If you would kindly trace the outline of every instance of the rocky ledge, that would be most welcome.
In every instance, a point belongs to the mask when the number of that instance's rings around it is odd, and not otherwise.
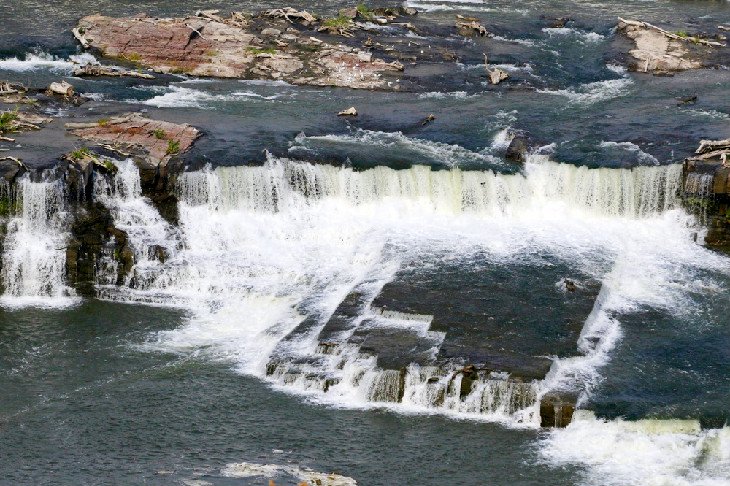
[[[217,11],[203,11],[192,17],[180,18],[151,18],[144,16],[128,18],[115,18],[99,15],[83,17],[73,32],[83,47],[96,50],[104,56],[120,59],[159,73],[180,73],[207,77],[282,80],[299,85],[336,86],[363,89],[397,89],[394,76],[404,69],[398,61],[388,62],[373,56],[371,52],[341,42],[357,24],[350,18],[343,15],[334,19],[320,20],[311,14],[290,9],[275,9],[253,16],[236,12],[227,18],[220,17]],[[320,31],[338,41],[323,39]]]
[[[628,52],[632,59],[629,68],[635,71],[650,73],[674,72],[713,66],[712,60],[719,49],[726,50],[725,35],[719,32],[712,37],[705,35],[691,35],[683,31],[671,32],[646,22],[619,18],[618,31],[633,42],[634,48]]]
[[[709,247],[730,253],[730,139],[716,141],[708,140],[702,140],[695,154],[691,157],[686,159],[684,165],[684,186],[685,203],[688,208],[698,214],[708,227],[705,244]]]

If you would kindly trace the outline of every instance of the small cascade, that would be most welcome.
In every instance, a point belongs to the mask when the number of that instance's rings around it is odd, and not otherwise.
[[[684,186],[684,203],[693,213],[697,215],[701,223],[706,224],[708,212],[713,203],[713,188],[714,174],[691,172],[686,175]]]
[[[93,188],[95,199],[105,205],[110,211],[114,219],[115,227],[126,233],[134,254],[134,267],[122,287],[149,288],[154,287],[156,280],[163,269],[162,263],[176,254],[179,247],[179,235],[177,230],[168,223],[142,194],[139,170],[131,159],[119,161],[114,161],[118,172],[113,176],[96,175]],[[114,253],[114,247],[111,241],[103,251],[101,260],[97,265],[97,285],[108,286],[101,294],[110,299],[115,289],[108,287],[116,283],[119,262]]]
[[[340,198],[354,205],[359,205],[394,199],[418,203],[443,211],[458,213],[468,212],[492,216],[508,216],[524,214],[548,206],[565,211],[580,211],[597,216],[643,217],[655,215],[678,206],[682,170],[680,165],[637,167],[633,169],[592,169],[554,162],[541,155],[531,155],[523,174],[501,174],[490,171],[434,170],[427,166],[417,166],[402,170],[380,167],[359,171],[349,168],[305,163],[270,157],[264,166],[248,167],[230,167],[185,174],[181,177],[179,189],[181,199],[191,205],[205,204],[216,209],[244,209],[256,211],[283,211],[328,198]]]
[[[3,302],[10,306],[36,305],[51,306],[63,306],[73,302],[74,291],[65,285],[66,252],[65,248],[68,237],[63,187],[61,182],[33,182],[27,177],[18,181],[13,211],[18,214],[9,220],[3,248],[1,277],[4,290]],[[9,196],[2,201],[14,201]]]

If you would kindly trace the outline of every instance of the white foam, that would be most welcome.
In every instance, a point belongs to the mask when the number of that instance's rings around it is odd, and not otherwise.
[[[73,291],[65,285],[66,259],[65,248],[68,234],[65,228],[65,211],[61,182],[32,182],[26,177],[17,184],[19,193],[17,197],[21,202],[21,213],[9,220],[3,247],[1,280],[4,288],[4,293],[0,302],[3,306],[14,308],[31,306],[40,307],[67,307],[78,302]]]
[[[650,154],[645,152],[637,145],[631,142],[620,142],[604,141],[600,143],[600,147],[605,148],[616,148],[630,152],[635,154],[638,162],[643,165],[659,165],[658,159]]]
[[[559,466],[578,465],[586,468],[580,484],[593,485],[643,485],[716,486],[727,485],[730,477],[730,428],[701,430],[697,421],[689,420],[645,420],[630,422],[620,420],[608,421],[596,419],[590,412],[576,412],[573,422],[564,430],[554,430],[543,442],[540,453],[548,463]]]
[[[581,104],[589,105],[615,98],[628,94],[628,89],[633,83],[632,79],[626,78],[601,81],[583,84],[576,87],[558,90],[539,90],[536,92],[546,94],[563,96],[568,98],[570,102]]]
[[[295,153],[300,150],[311,150],[319,145],[351,145],[355,147],[363,145],[391,150],[396,149],[412,153],[408,160],[429,160],[446,166],[455,167],[460,165],[469,164],[476,166],[502,164],[499,160],[488,154],[471,151],[458,145],[454,145],[409,137],[400,132],[386,132],[357,129],[347,134],[316,136],[308,136],[301,132],[296,138],[289,152]]]
[[[180,108],[203,108],[212,109],[214,104],[229,101],[248,99],[254,100],[273,101],[280,97],[278,94],[266,96],[249,90],[245,91],[237,91],[227,94],[214,94],[201,90],[176,85],[172,85],[164,88],[165,92],[142,102],[143,104],[157,107]],[[138,102],[131,99],[130,102]]]
[[[332,473],[328,474],[314,471],[310,469],[289,465],[261,464],[243,462],[241,463],[234,463],[226,465],[221,472],[222,476],[233,478],[247,478],[262,477],[268,479],[276,479],[282,475],[288,475],[303,481],[309,484],[314,484],[324,486],[357,486],[357,482],[352,478]]]
[[[86,53],[70,56],[66,59],[41,52],[29,53],[22,60],[16,57],[0,60],[0,70],[6,70],[20,72],[35,71],[45,69],[56,72],[71,73],[77,66],[92,63],[97,63],[96,59],[93,55]]]
[[[567,36],[573,37],[584,43],[597,43],[605,40],[605,36],[595,32],[588,32],[573,28],[562,27],[558,28],[543,28],[542,31],[546,33],[551,37],[558,36],[569,37]]]

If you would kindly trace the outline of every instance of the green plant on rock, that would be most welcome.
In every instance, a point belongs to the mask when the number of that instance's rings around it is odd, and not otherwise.
[[[358,16],[359,16],[366,20],[372,20],[374,17],[374,12],[363,3],[359,3],[361,4],[358,4],[356,9]]]
[[[109,118],[101,118],[103,119],[99,119],[97,123],[99,127],[106,127],[108,124],[110,120]]]
[[[71,152],[68,157],[73,161],[76,162],[80,161],[87,157],[91,156],[90,150],[86,147],[82,147]]]
[[[678,31],[675,33],[678,37],[682,38],[686,38],[689,37],[688,33],[685,31]]]
[[[0,113],[0,134],[9,132],[14,131],[15,127],[14,122],[18,119],[18,115],[17,110],[13,111],[7,111]]]
[[[166,152],[166,155],[174,155],[179,153],[180,151],[180,142],[176,140],[169,140]]]
[[[352,23],[351,19],[343,15],[339,15],[336,17],[330,18],[323,20],[323,26],[333,29],[339,29],[344,30],[350,27]]]
[[[165,131],[161,129],[155,129],[152,133],[156,139],[163,140],[167,139],[167,136]]]
[[[0,217],[5,217],[9,216],[14,213],[14,207],[9,197],[2,197],[0,200]]]

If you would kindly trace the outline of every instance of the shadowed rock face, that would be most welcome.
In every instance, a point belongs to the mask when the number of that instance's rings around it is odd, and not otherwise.
[[[618,31],[633,41],[635,48],[628,52],[634,61],[630,68],[636,71],[646,72],[681,71],[706,67],[713,50],[726,47],[721,43],[690,36],[685,33],[672,33],[650,24],[640,21],[620,19],[618,26]]]
[[[199,76],[235,78],[281,80],[300,85],[334,86],[366,89],[395,89],[395,85],[381,76],[387,73],[396,73],[403,69],[399,63],[390,63],[372,57],[370,53],[340,44],[331,44],[310,36],[311,33],[298,30],[285,20],[268,19],[250,23],[239,15],[226,19],[215,16],[167,19],[135,18],[116,18],[94,15],[82,18],[74,33],[82,45],[97,49],[105,56],[124,59],[157,72],[166,73],[184,73]]]

